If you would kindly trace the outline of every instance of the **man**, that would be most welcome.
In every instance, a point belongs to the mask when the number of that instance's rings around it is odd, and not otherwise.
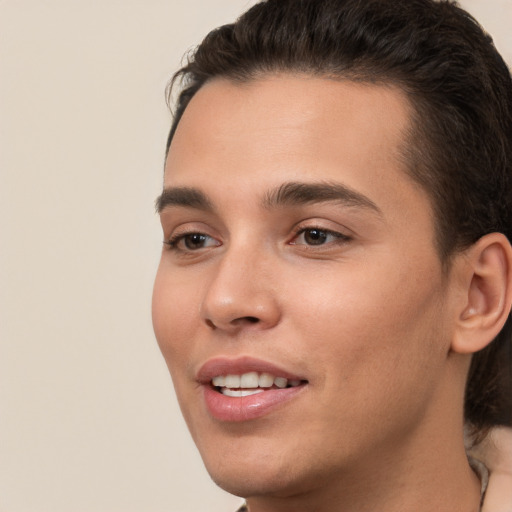
[[[185,81],[169,140],[163,192],[158,200],[165,245],[155,285],[153,311],[156,336],[170,370],[185,419],[212,478],[226,490],[246,498],[250,512],[347,510],[354,511],[478,511],[485,477],[467,458],[463,441],[464,422],[476,443],[495,425],[510,424],[510,312],[512,300],[512,185],[512,83],[508,69],[476,22],[452,3],[424,0],[271,0],[258,4],[236,22],[210,33],[179,75]]]

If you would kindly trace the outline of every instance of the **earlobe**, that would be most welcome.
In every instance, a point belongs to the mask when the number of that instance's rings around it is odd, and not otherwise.
[[[451,348],[455,352],[463,354],[473,353],[482,349],[494,339],[503,327],[510,313],[512,298],[512,248],[506,236],[500,233],[491,233],[483,237],[467,250],[464,255],[464,266],[466,275],[464,280],[465,286],[464,299],[457,322],[457,326]]]

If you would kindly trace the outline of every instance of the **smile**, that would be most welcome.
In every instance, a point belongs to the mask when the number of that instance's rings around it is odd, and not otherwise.
[[[241,375],[236,375],[232,374],[215,376],[212,380],[212,385],[221,393],[226,396],[233,397],[240,397],[249,396],[263,392],[269,389],[282,389],[290,387],[298,387],[303,381],[296,379],[288,379],[284,377],[275,376],[269,373],[248,372]]]
[[[242,422],[259,418],[265,416],[275,410],[280,409],[300,395],[308,388],[309,381],[299,376],[277,367],[270,363],[261,360],[245,357],[235,359],[225,358],[217,358],[209,361],[198,371],[197,380],[201,385],[204,403],[209,414],[215,419],[224,422]]]

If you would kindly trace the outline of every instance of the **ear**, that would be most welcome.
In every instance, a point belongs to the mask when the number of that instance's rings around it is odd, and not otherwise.
[[[492,233],[484,236],[462,254],[463,260],[463,292],[458,314],[457,323],[451,347],[454,352],[468,354],[481,350],[495,338],[503,327],[510,313],[512,301],[512,248],[506,236],[500,233]]]

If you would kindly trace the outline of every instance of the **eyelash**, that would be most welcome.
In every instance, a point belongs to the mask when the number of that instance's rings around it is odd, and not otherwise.
[[[339,232],[323,228],[319,226],[299,226],[296,230],[294,236],[292,240],[291,245],[303,245],[307,247],[320,247],[329,243],[311,244],[297,244],[295,241],[302,235],[308,232],[315,232],[322,233],[326,237],[323,239],[330,236],[334,238],[334,241],[330,242],[336,245],[347,243],[351,240],[351,237]]]
[[[179,233],[174,235],[169,239],[163,242],[165,245],[169,246],[169,250],[179,251],[184,253],[189,252],[193,252],[198,249],[185,248],[185,249],[179,247],[178,244],[183,241],[185,241],[187,237],[198,236],[203,237],[214,240],[214,238],[204,233],[196,231],[190,231],[192,232]],[[216,247],[221,244],[215,244]]]
[[[351,239],[351,237],[339,232],[316,226],[299,226],[294,232],[292,240],[288,245],[299,245],[307,247],[319,247],[330,244],[338,245],[348,243]],[[194,249],[190,248],[180,248],[179,246],[180,242],[185,241],[189,237],[196,236],[203,237],[206,239],[215,240],[214,238],[207,234],[196,231],[192,231],[190,232],[180,233],[176,234],[169,239],[163,242],[171,250],[183,253],[191,253],[210,247],[217,247],[221,245],[220,242],[207,246]],[[323,234],[323,242],[318,244],[312,243],[297,243],[296,240],[302,235],[308,232],[316,232]],[[334,240],[330,242],[324,242],[330,236],[334,238]]]

